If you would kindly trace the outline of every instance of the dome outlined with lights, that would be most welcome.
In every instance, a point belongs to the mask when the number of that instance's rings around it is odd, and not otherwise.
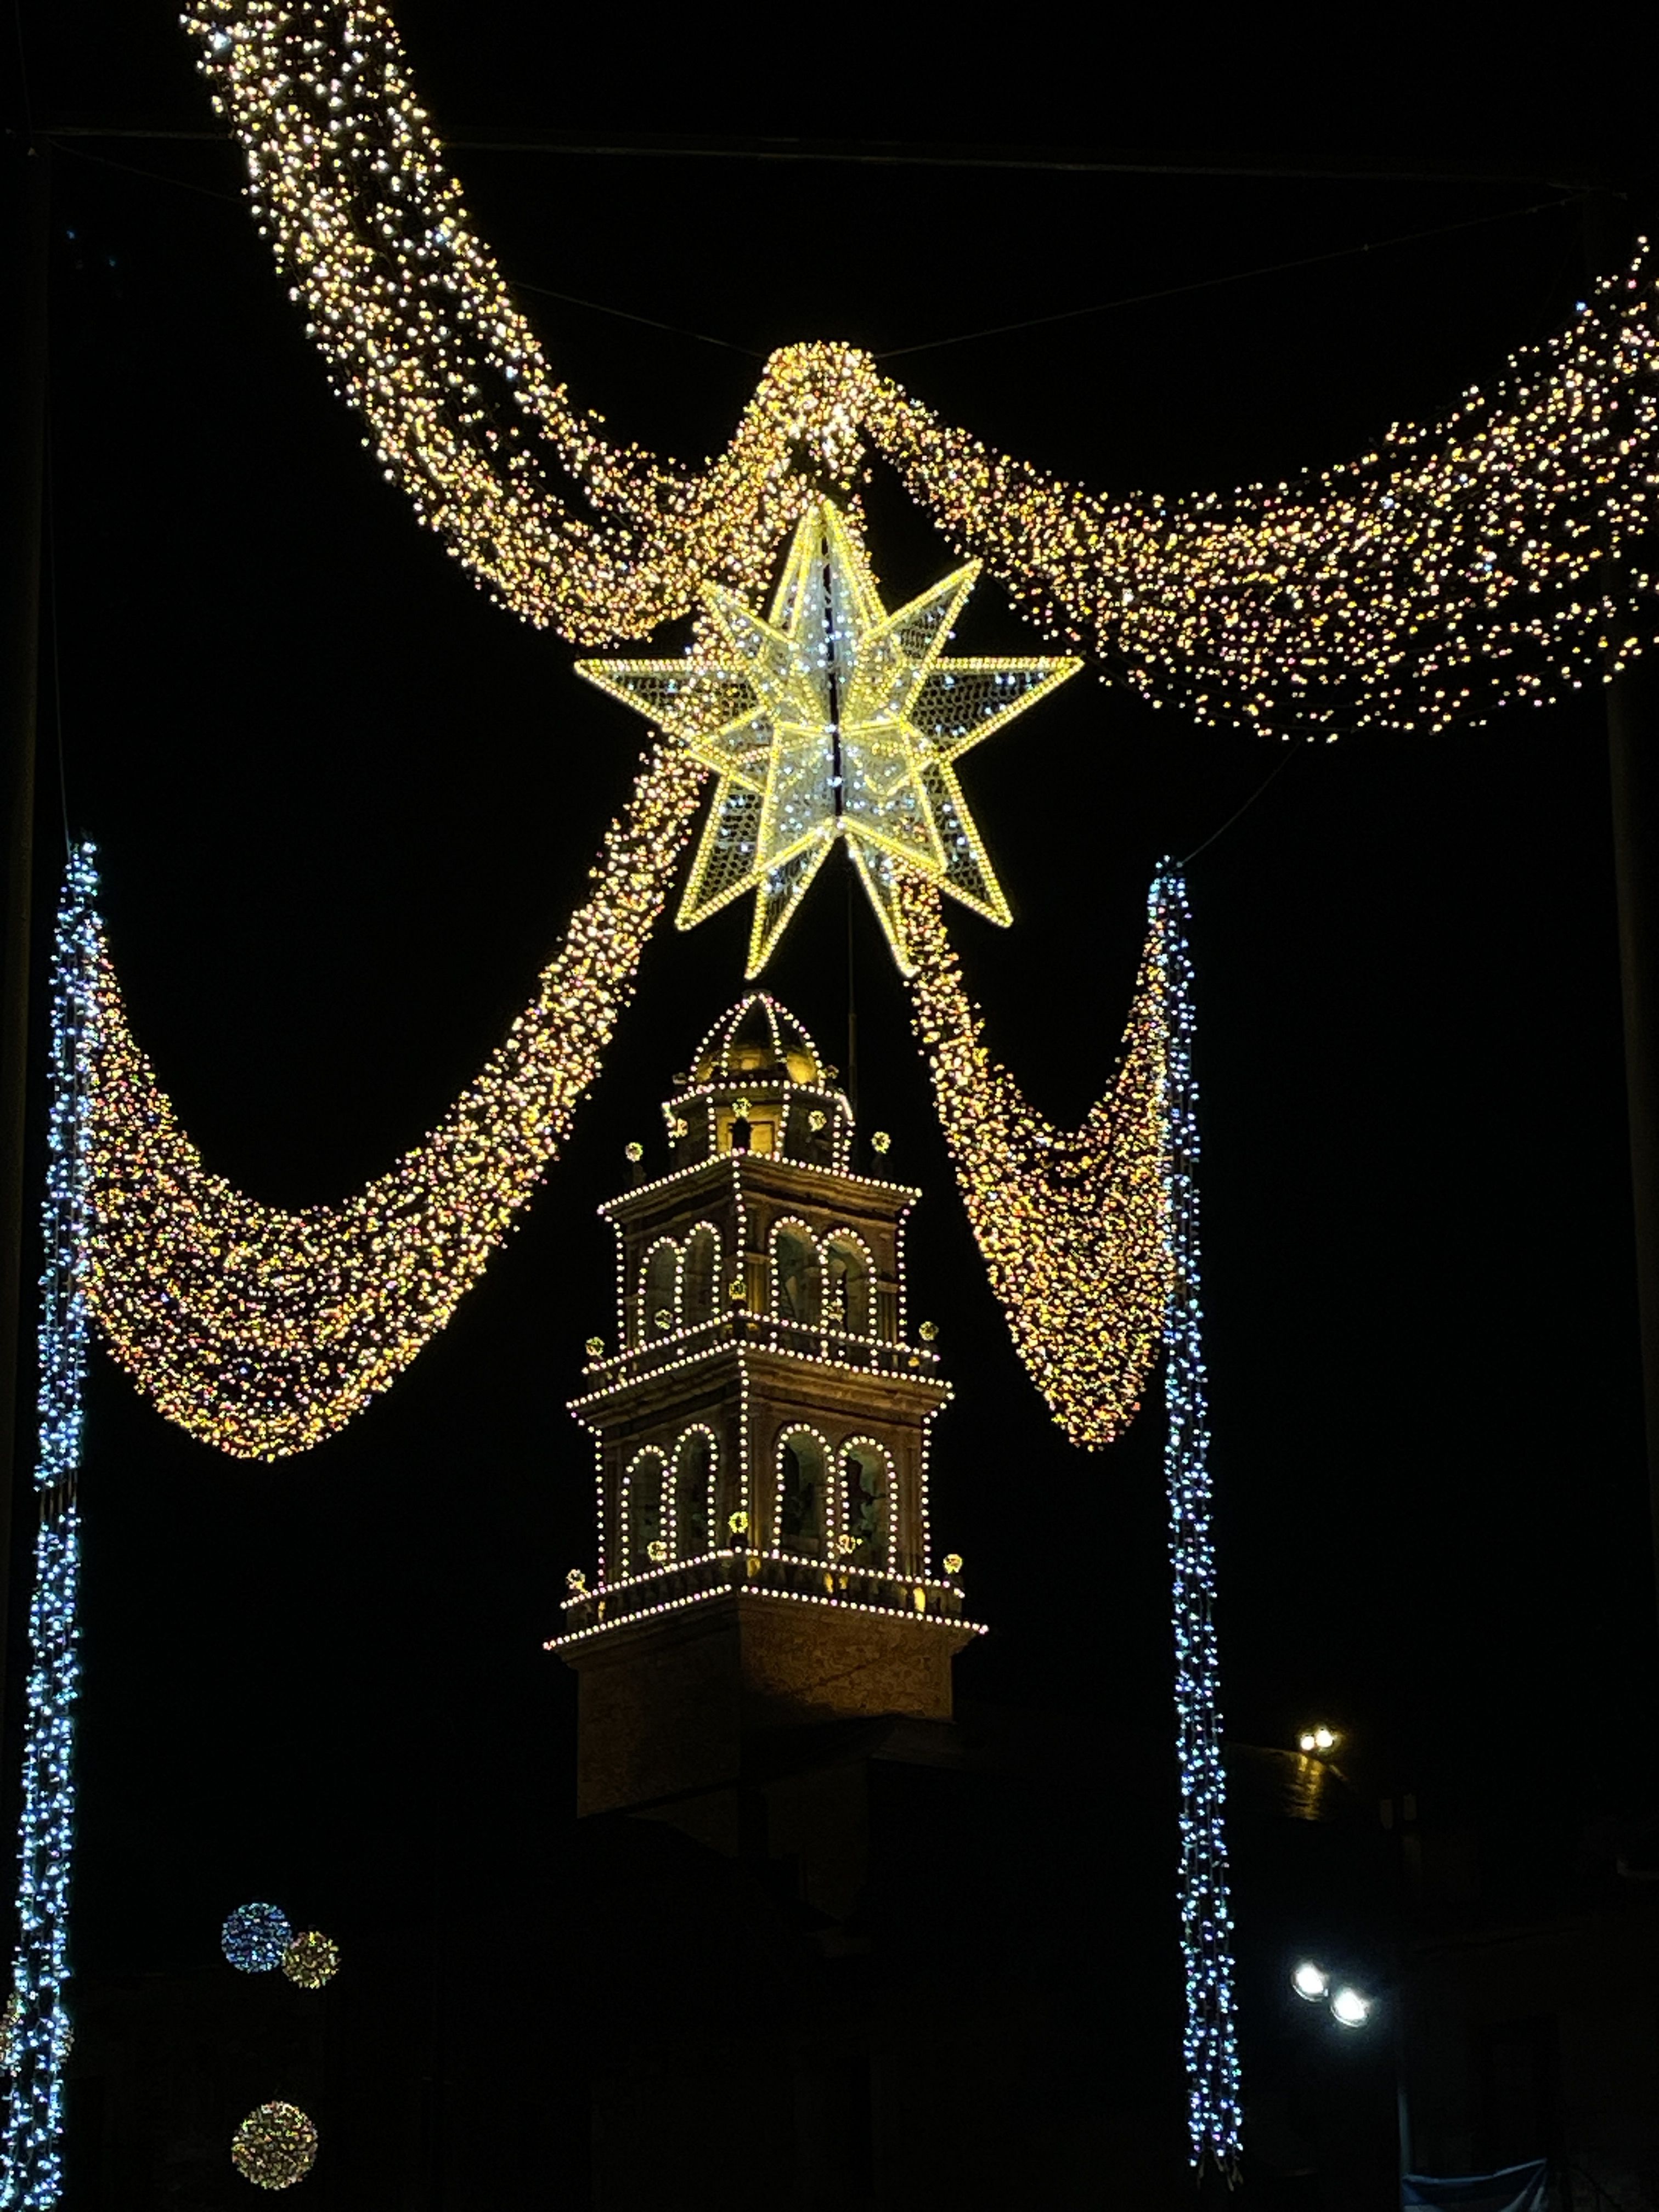
[[[699,1085],[726,1085],[758,1078],[782,1076],[793,1084],[816,1086],[833,1078],[835,1071],[827,1069],[814,1040],[799,1018],[769,994],[757,991],[742,999],[708,1030],[693,1060],[692,1079]]]

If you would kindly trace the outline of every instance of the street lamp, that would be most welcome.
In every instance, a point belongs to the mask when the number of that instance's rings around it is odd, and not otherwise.
[[[1346,1982],[1333,1989],[1331,1975],[1316,1961],[1305,1959],[1296,1966],[1290,1978],[1297,1996],[1309,2002],[1327,2002],[1332,2016],[1342,2028],[1352,2030],[1365,2026],[1373,2008],[1373,2001]]]
[[[1322,1724],[1314,1728],[1304,1729],[1298,1738],[1299,1747],[1304,1753],[1327,1754],[1336,1747],[1340,1740],[1339,1735],[1327,1725]]]

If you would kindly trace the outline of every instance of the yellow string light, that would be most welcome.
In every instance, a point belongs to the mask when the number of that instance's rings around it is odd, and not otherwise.
[[[88,1297],[118,1359],[162,1413],[217,1449],[269,1460],[308,1449],[364,1407],[446,1323],[540,1181],[600,1062],[689,835],[704,771],[676,745],[649,753],[627,809],[608,832],[592,883],[534,998],[476,1080],[425,1141],[340,1206],[291,1212],[258,1203],[206,1169],[131,1036],[106,951],[100,950],[92,1106],[93,1221]]]
[[[1156,705],[1284,735],[1374,726],[1435,731],[1610,675],[1654,635],[1654,573],[1640,556],[1659,445],[1655,289],[1644,258],[1598,289],[1564,334],[1515,356],[1490,392],[1474,388],[1443,422],[1394,428],[1372,450],[1340,466],[1231,493],[1110,499],[1073,485],[942,424],[858,349],[833,343],[792,346],[773,355],[726,449],[697,471],[606,440],[601,416],[574,409],[466,213],[384,6],[201,0],[187,17],[216,98],[246,149],[252,204],[341,393],[360,414],[379,465],[477,580],[520,616],[589,645],[640,636],[693,608],[708,580],[757,600],[784,539],[823,483],[854,491],[871,454],[884,456],[960,551],[979,556],[1048,635],[1090,650]]]
[[[1158,921],[1152,921],[1113,1085],[1073,1132],[1057,1129],[1028,1104],[1012,1075],[992,1060],[982,1042],[983,1018],[967,995],[957,957],[948,941],[937,886],[910,876],[899,887],[915,966],[911,983],[913,1017],[971,1226],[1021,1358],[1072,1442],[1091,1449],[1112,1443],[1133,1418],[1160,1347],[1169,1278],[1163,1171],[1162,1104],[1165,1061],[1158,1008]]]

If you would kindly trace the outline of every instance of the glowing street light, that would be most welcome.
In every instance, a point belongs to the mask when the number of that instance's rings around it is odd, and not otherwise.
[[[1292,1976],[1292,1984],[1297,1995],[1309,2002],[1316,2002],[1324,1997],[1329,1989],[1329,1977],[1320,1966],[1310,1961],[1304,1961],[1297,1966]]]
[[[1328,1753],[1334,1748],[1340,1741],[1339,1735],[1328,1726],[1322,1724],[1315,1728],[1303,1730],[1298,1738],[1299,1748],[1305,1753]]]
[[[1338,1990],[1331,2000],[1330,2008],[1333,2015],[1342,2027],[1352,2029],[1364,2027],[1371,2009],[1370,2002],[1351,1987],[1345,1986]]]

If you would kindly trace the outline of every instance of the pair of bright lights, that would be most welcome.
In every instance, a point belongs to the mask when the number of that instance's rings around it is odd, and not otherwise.
[[[1357,2028],[1364,2025],[1371,2011],[1371,2002],[1349,1985],[1343,1984],[1332,1990],[1332,1978],[1316,1964],[1306,1960],[1297,1966],[1291,1980],[1297,1995],[1309,2002],[1328,2001],[1332,2015],[1344,2028]]]
[[[1325,1753],[1334,1749],[1339,1740],[1337,1735],[1328,1727],[1322,1726],[1303,1731],[1298,1737],[1299,1747],[1304,1753]]]

